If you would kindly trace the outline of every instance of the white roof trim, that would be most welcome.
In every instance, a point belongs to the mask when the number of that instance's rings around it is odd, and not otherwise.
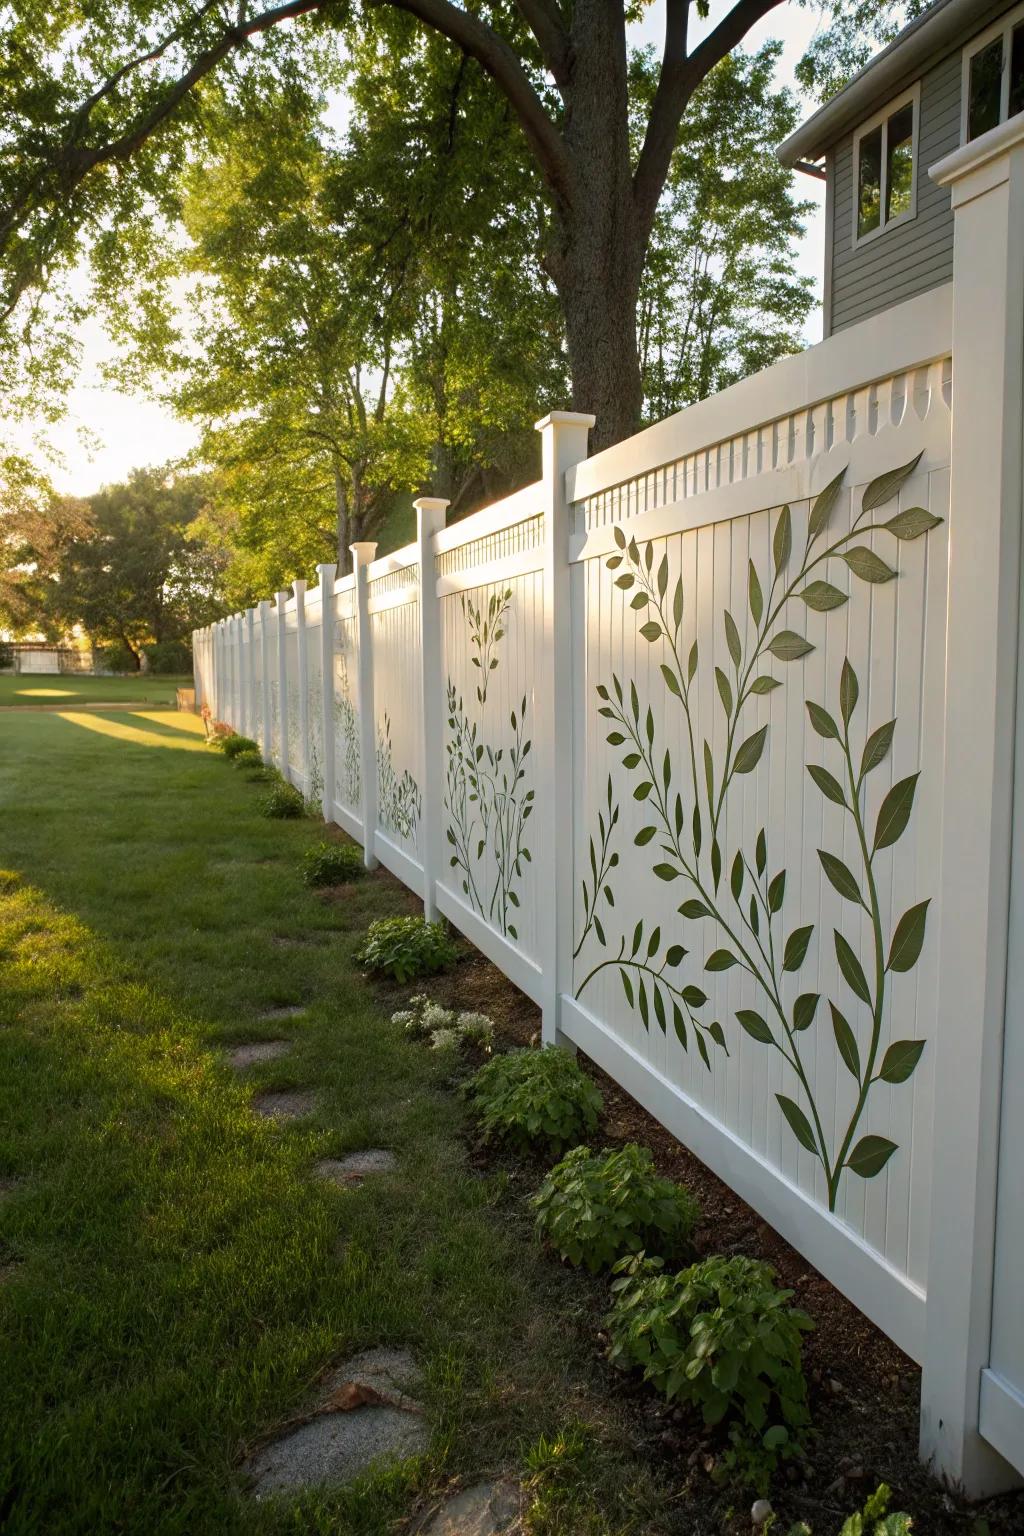
[[[808,119],[778,148],[777,155],[782,164],[792,168],[798,160],[815,160],[845,132],[858,125],[880,101],[911,82],[915,71],[935,54],[958,43],[991,10],[991,0],[936,0],[935,4],[912,23],[839,92]]]

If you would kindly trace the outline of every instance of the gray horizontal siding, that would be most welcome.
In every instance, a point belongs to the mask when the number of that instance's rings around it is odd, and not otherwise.
[[[831,189],[834,200],[831,299],[831,329],[835,332],[880,312],[894,304],[952,279],[953,225],[949,191],[932,183],[927,169],[959,145],[961,54],[958,50],[931,68],[921,81],[916,217],[883,233],[863,246],[853,247],[854,190],[852,133],[839,142],[830,153]]]

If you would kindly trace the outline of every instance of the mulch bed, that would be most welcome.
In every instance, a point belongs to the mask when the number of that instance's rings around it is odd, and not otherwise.
[[[604,1112],[595,1145],[616,1146],[633,1140],[650,1148],[659,1171],[688,1187],[707,1216],[695,1237],[700,1253],[740,1253],[769,1262],[817,1326],[805,1340],[804,1355],[815,1434],[805,1467],[784,1467],[771,1494],[780,1536],[797,1520],[807,1521],[816,1536],[837,1536],[841,1522],[883,1481],[893,1489],[892,1509],[912,1513],[916,1536],[1024,1536],[1024,1491],[972,1505],[930,1477],[917,1458],[921,1370],[744,1202],[615,1083],[581,1054],[580,1061],[604,1094]],[[680,1503],[692,1519],[691,1536],[737,1536],[750,1531],[749,1503],[732,1515],[722,1487],[712,1476],[720,1443],[691,1413],[665,1405],[644,1383],[606,1367],[609,1390],[634,1404],[636,1439],[664,1476],[680,1478]],[[498,1047],[538,1044],[541,1012],[495,967],[469,945],[454,972],[403,987],[382,983],[376,986],[384,1006],[397,1010],[411,994],[424,990],[442,1006],[485,1013],[495,1021]],[[542,1164],[532,1169],[520,1163],[510,1171],[525,1196],[540,1180]],[[476,1147],[473,1156],[484,1164],[501,1165],[501,1155]],[[594,1353],[603,1358],[604,1346],[595,1314]]]

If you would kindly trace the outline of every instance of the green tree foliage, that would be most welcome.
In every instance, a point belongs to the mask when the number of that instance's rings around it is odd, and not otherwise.
[[[82,501],[56,495],[44,475],[23,456],[11,454],[0,457],[0,625],[16,637],[42,631],[50,640],[62,637],[63,626],[50,607],[52,584],[64,553],[73,541],[89,536],[92,525],[89,510]]]
[[[717,66],[695,93],[693,114],[685,118],[657,219],[640,293],[638,324],[645,415],[653,421],[722,389],[801,346],[802,329],[813,303],[812,282],[794,274],[792,253],[810,205],[796,200],[791,174],[780,165],[774,150],[795,126],[799,111],[793,95],[773,84],[781,46],[770,42],[754,54],[734,53]],[[651,50],[633,56],[634,96],[654,98],[658,70]]]
[[[137,470],[126,484],[110,487],[87,500],[88,525],[61,550],[45,600],[45,617],[67,631],[79,625],[96,646],[115,645],[130,653],[138,666],[148,645],[161,646],[187,638],[192,630],[218,618],[224,610],[217,597],[218,561],[208,548],[189,535],[203,506],[205,495],[201,480],[173,476],[166,470]]]

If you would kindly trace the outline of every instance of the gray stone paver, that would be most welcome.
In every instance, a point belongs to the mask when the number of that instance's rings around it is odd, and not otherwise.
[[[277,1120],[299,1119],[312,1115],[316,1104],[316,1097],[314,1093],[304,1090],[285,1090],[262,1093],[253,1099],[252,1106],[255,1112],[262,1117]]]
[[[425,1528],[422,1536],[503,1536],[519,1529],[521,1500],[518,1488],[511,1482],[477,1484],[458,1493],[444,1503]]]
[[[285,1040],[274,1040],[270,1041],[255,1041],[243,1043],[231,1048],[228,1054],[229,1063],[235,1071],[244,1071],[253,1065],[278,1059],[287,1053],[291,1048],[292,1042]]]
[[[398,1164],[393,1152],[383,1149],[367,1149],[338,1159],[329,1158],[320,1160],[315,1166],[314,1173],[318,1178],[344,1188],[358,1187],[369,1176],[392,1171]]]

